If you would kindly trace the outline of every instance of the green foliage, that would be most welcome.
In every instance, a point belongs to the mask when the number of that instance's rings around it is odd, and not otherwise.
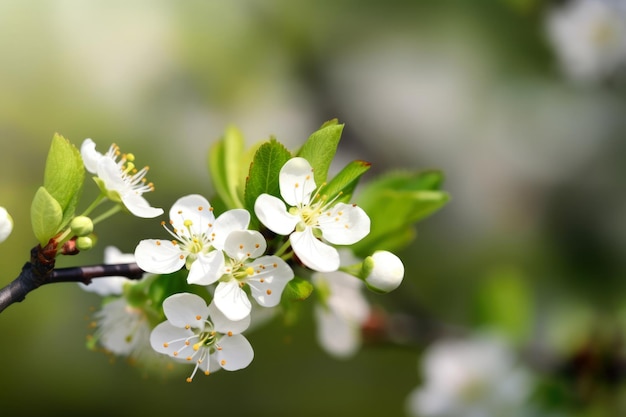
[[[340,191],[342,194],[338,201],[349,201],[353,192],[356,187],[361,176],[371,167],[370,163],[363,161],[357,160],[351,162],[347,165],[323,188],[322,192],[329,200],[335,197]]]
[[[314,177],[315,181],[318,186],[326,181],[329,168],[334,157],[340,140],[344,125],[338,123],[337,118],[327,122],[318,130],[311,134],[298,153],[297,156],[304,158],[310,163],[314,171]]]
[[[63,209],[56,199],[47,191],[45,187],[41,186],[35,194],[31,207],[31,222],[34,234],[41,245],[45,246],[48,242],[57,232],[63,221]]]
[[[267,142],[262,144],[257,150],[250,168],[249,175],[246,184],[244,201],[245,207],[250,213],[252,218],[251,223],[256,224],[259,222],[254,213],[254,205],[258,196],[264,193],[276,196],[280,196],[279,183],[279,173],[282,167],[292,156],[290,152],[280,143],[274,139],[271,139]]]
[[[509,337],[514,341],[521,342],[529,333],[532,326],[532,295],[526,280],[519,270],[510,268],[504,269],[500,268],[489,275],[482,284],[476,296],[474,306],[474,319],[478,326],[492,328]]]
[[[240,186],[240,163],[241,155],[244,154],[244,141],[240,131],[234,127],[229,127],[226,131],[225,136],[219,141],[214,144],[209,153],[209,159],[208,164],[211,177],[217,193],[227,207],[234,208],[239,208],[243,207],[242,199],[243,195],[243,190]]]
[[[397,172],[388,174],[377,179],[364,187],[356,202],[364,209],[371,219],[371,233],[352,247],[356,254],[364,257],[376,250],[387,250],[392,251],[400,249],[410,243],[415,236],[414,224],[443,207],[449,200],[449,195],[439,189],[443,181],[442,173],[435,171],[425,172]]]
[[[79,150],[66,139],[59,134],[55,134],[47,157],[44,178],[44,186],[50,196],[56,200],[60,206],[62,211],[62,221],[57,225],[57,229],[66,225],[74,215],[77,204],[81,195],[85,176],[85,172],[82,159]]]

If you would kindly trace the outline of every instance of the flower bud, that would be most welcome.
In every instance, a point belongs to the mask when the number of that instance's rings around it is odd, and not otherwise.
[[[13,219],[4,207],[0,207],[0,243],[7,239],[11,233],[13,228]]]
[[[85,251],[93,248],[94,244],[93,239],[92,241],[91,237],[86,236],[82,236],[77,238],[76,239],[76,247],[81,251]]]
[[[404,274],[404,266],[401,260],[393,253],[386,251],[376,251],[370,256],[366,258],[363,264],[363,270],[368,272],[365,281],[370,290],[380,293],[387,293],[395,289],[401,284]]]
[[[84,216],[77,216],[71,221],[70,226],[73,234],[80,237],[87,236],[93,232],[93,224],[92,220],[88,217]]]

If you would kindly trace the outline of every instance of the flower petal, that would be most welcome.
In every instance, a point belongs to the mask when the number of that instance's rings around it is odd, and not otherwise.
[[[229,234],[224,243],[224,252],[231,258],[238,261],[243,261],[250,258],[253,259],[257,258],[265,252],[267,244],[264,237],[260,232],[253,230],[236,230]]]
[[[366,236],[370,231],[370,219],[363,209],[357,206],[343,203],[338,203],[319,217],[319,226],[325,239],[334,244],[343,245],[349,245],[357,242]]]
[[[293,278],[294,274],[288,264],[279,257],[275,256],[263,256],[249,264],[256,272],[245,280],[250,286],[252,295],[257,301],[261,305],[265,307],[272,307],[277,305],[280,301],[282,293],[288,282]]]
[[[188,338],[194,335],[192,330],[173,326],[169,321],[165,321],[156,326],[151,333],[150,338],[150,344],[155,351],[175,357],[174,352],[177,352],[185,346],[184,339]]]
[[[228,335],[229,332],[233,334],[237,334],[241,333],[249,327],[251,320],[250,315],[247,315],[244,319],[236,321],[231,320],[226,317],[219,309],[213,301],[209,306],[209,313],[211,320],[214,324],[214,328],[217,332],[222,333]]]
[[[152,218],[160,216],[164,213],[163,209],[150,206],[147,200],[135,191],[130,190],[130,191],[126,193],[121,195],[121,200],[124,205],[134,216],[142,218]]]
[[[215,290],[213,302],[228,319],[234,321],[238,321],[243,319],[250,314],[251,308],[251,304],[246,293],[240,288],[239,283],[236,279],[233,278],[226,282],[220,282]]]
[[[213,247],[222,250],[226,239],[231,232],[238,230],[243,230],[247,229],[250,221],[250,213],[244,209],[231,209],[220,215],[215,221],[213,229],[212,243]]]
[[[103,156],[100,152],[96,151],[96,144],[92,139],[88,138],[83,141],[80,152],[85,167],[87,171],[93,174],[97,173],[97,167],[99,159]]]
[[[302,204],[308,204],[310,201],[310,197],[316,186],[314,179],[313,170],[309,162],[305,158],[297,157],[291,159],[284,164],[279,173],[279,183],[281,196],[288,205],[293,206],[298,206]]]
[[[147,239],[141,241],[135,249],[135,259],[139,267],[144,271],[156,274],[165,274],[174,272],[180,270],[185,264],[185,255],[180,249],[178,245],[166,240]]]
[[[311,228],[307,227],[304,232],[295,232],[290,235],[290,242],[295,253],[304,265],[316,271],[323,272],[331,272],[337,270],[340,264],[340,259],[337,250],[331,246],[315,238]]]
[[[208,317],[209,313],[208,307],[204,299],[195,294],[189,293],[178,293],[170,296],[163,301],[163,311],[169,322],[174,326],[183,328],[189,326],[200,329],[204,329],[204,320]]]
[[[275,233],[282,235],[288,235],[294,230],[300,218],[289,213],[288,212],[283,201],[276,197],[266,194],[262,194],[257,197],[254,208],[255,213],[263,225]]]
[[[187,282],[190,284],[205,285],[210,285],[219,279],[223,273],[224,262],[224,258],[222,251],[216,250],[218,251],[212,251],[205,255],[201,255],[192,263],[187,278]]]
[[[11,233],[13,229],[13,219],[4,207],[0,207],[0,243],[7,239]]]
[[[129,188],[122,178],[120,167],[112,158],[102,157],[97,161],[97,175],[104,183],[107,190],[117,192],[121,195],[126,193],[127,189]]]
[[[180,198],[173,204],[170,210],[169,215],[172,227],[180,234],[188,236],[188,227],[193,235],[200,235],[208,230],[215,220],[215,217],[211,209],[211,206],[207,199],[200,195],[196,194],[192,194]]]
[[[246,338],[242,335],[238,334],[234,334],[233,336],[226,336],[221,338],[219,342],[220,349],[217,350],[216,355],[220,365],[224,370],[233,371],[245,368],[253,361],[254,353],[252,347]]]
[[[320,306],[316,306],[315,311],[315,316],[317,323],[317,336],[318,342],[323,349],[335,357],[344,358],[351,356],[357,351],[361,344],[360,331],[357,323],[348,321],[343,318],[330,309],[326,309]]]

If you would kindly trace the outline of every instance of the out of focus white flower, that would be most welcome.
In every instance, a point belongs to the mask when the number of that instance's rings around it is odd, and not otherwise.
[[[4,207],[0,207],[0,243],[7,239],[11,233],[13,228],[13,219]]]
[[[497,417],[521,415],[522,407],[529,393],[530,385],[529,377],[524,370],[516,366],[514,354],[499,340],[486,337],[479,337],[467,340],[450,340],[437,342],[428,349],[422,359],[424,384],[413,391],[408,397],[407,410],[411,415],[423,417]]]
[[[349,274],[339,271],[324,273],[314,273],[312,277],[313,283],[319,292],[325,297],[323,303],[316,305],[315,310],[315,316],[317,323],[317,335],[318,341],[322,348],[330,354],[339,358],[349,357],[356,353],[361,345],[361,326],[369,318],[370,307],[362,291],[364,286],[362,281]]]
[[[575,80],[582,81],[593,81],[607,77],[622,69],[626,68],[626,4],[621,0],[574,0],[554,9],[547,16],[547,33],[561,61],[564,71]]]

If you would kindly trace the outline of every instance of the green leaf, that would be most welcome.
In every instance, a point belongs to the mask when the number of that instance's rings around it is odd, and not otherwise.
[[[59,134],[55,134],[47,157],[44,175],[44,186],[46,190],[60,206],[62,211],[62,221],[57,225],[59,229],[64,226],[73,216],[81,194],[84,182],[85,172],[82,159],[79,150],[67,140]]]
[[[439,171],[397,171],[386,174],[367,184],[361,190],[355,202],[369,215],[371,222],[370,234],[353,246],[354,252],[362,256],[366,256],[379,249],[392,250],[398,250],[409,244],[416,236],[414,224],[436,211],[446,204],[450,197],[447,193],[440,191],[443,180],[443,174]]]
[[[338,124],[336,118],[324,124],[319,130],[311,134],[298,153],[297,156],[305,158],[311,165],[314,171],[314,175],[315,181],[318,186],[326,181],[329,168],[334,157],[340,140],[344,125]]]
[[[246,184],[245,195],[245,207],[251,214],[253,224],[259,221],[254,213],[254,205],[258,196],[264,193],[280,197],[279,182],[279,173],[282,167],[292,156],[290,152],[280,143],[274,139],[269,139],[271,140],[261,145],[256,152],[251,166]]]
[[[240,162],[244,147],[244,141],[240,131],[234,127],[229,127],[226,131],[224,137],[219,141],[214,144],[209,153],[209,171],[215,188],[217,193],[228,208],[241,208],[243,205],[241,198],[244,194],[240,188],[241,181],[240,180],[241,173]]]
[[[516,268],[498,268],[491,273],[482,283],[474,301],[474,320],[477,326],[493,328],[508,336],[514,341],[520,342],[531,332],[533,316],[532,295],[526,277]]]
[[[36,192],[31,205],[31,222],[34,233],[41,246],[45,246],[52,237],[55,236],[63,221],[63,209],[57,200],[47,191],[45,187],[41,186]]]
[[[313,286],[310,282],[296,276],[288,282],[282,294],[281,299],[288,302],[291,301],[302,301],[306,299],[310,296],[313,291]]]
[[[338,193],[342,192],[343,193],[339,200],[340,201],[349,201],[352,194],[358,183],[359,178],[371,167],[370,163],[363,161],[357,160],[351,162],[347,165],[320,191],[330,200],[335,197]]]

